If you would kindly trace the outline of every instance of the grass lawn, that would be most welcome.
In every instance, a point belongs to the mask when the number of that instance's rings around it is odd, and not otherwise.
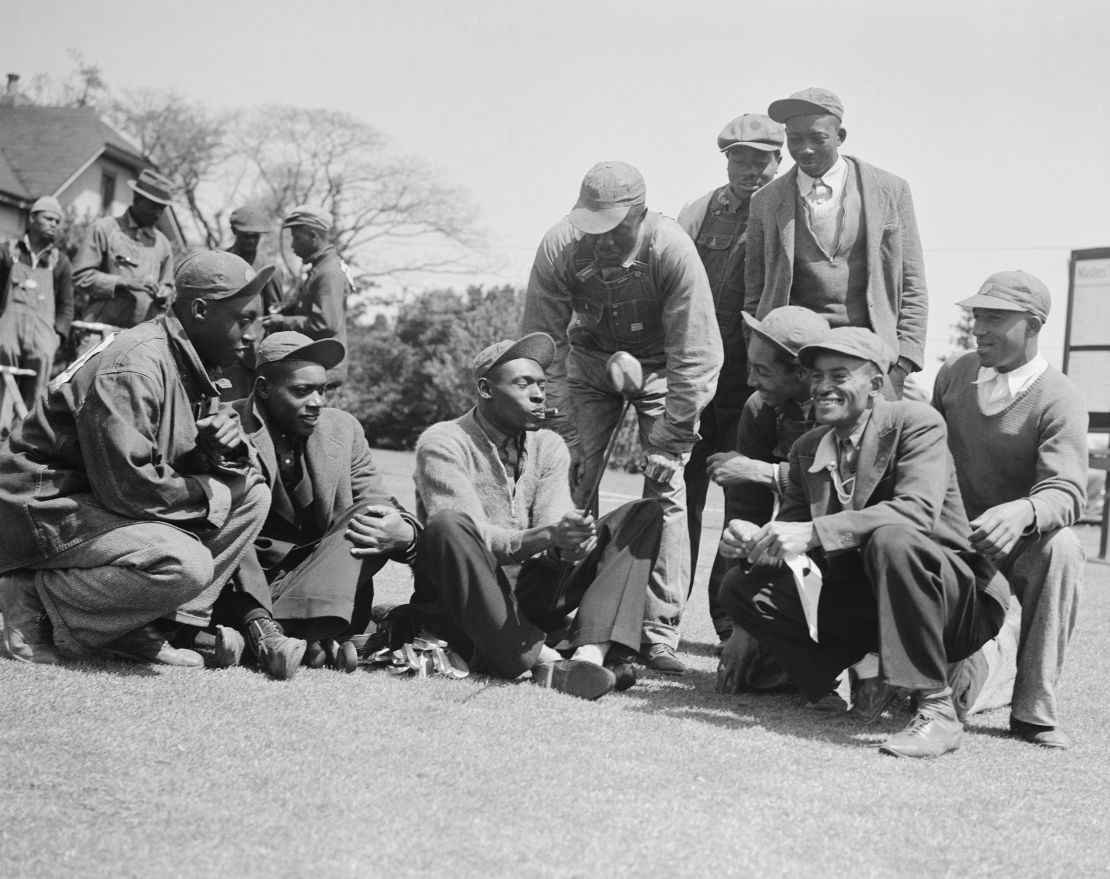
[[[792,696],[715,696],[713,637],[702,592],[691,599],[681,649],[693,672],[678,680],[649,676],[627,693],[589,704],[523,684],[398,678],[384,671],[343,674],[305,669],[285,684],[243,669],[220,671],[155,670],[102,661],[45,669],[0,660],[0,877],[199,876],[711,876],[1083,876],[1110,872],[1110,740],[1105,727],[1110,696],[1110,567],[1091,564],[1062,694],[1064,718],[1078,745],[1069,752],[1042,751],[1006,737],[1006,709],[974,717],[961,750],[934,762],[881,758],[874,745],[906,722],[902,716],[866,733],[843,722],[819,721]],[[378,457],[391,487],[411,504],[411,455],[382,452]],[[378,585],[379,601],[405,600],[408,570],[390,564]],[[702,568],[712,559],[720,501],[706,518]],[[635,479],[613,474],[605,485],[614,495],[635,493]],[[1080,529],[1093,556],[1097,528]]]

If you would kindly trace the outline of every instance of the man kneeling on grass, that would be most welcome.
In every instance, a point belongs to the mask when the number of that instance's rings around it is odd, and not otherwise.
[[[478,394],[477,406],[455,420],[431,425],[418,440],[415,477],[418,514],[426,524],[417,559],[414,605],[424,612],[425,624],[457,645],[473,644],[475,667],[512,680],[530,670],[533,683],[590,700],[635,683],[634,660],[639,648],[646,592],[662,534],[662,506],[655,500],[634,501],[599,519],[573,508],[569,490],[569,451],[554,431],[541,430],[545,412],[545,371],[555,358],[555,341],[546,333],[533,333],[515,342],[506,339],[485,349],[474,359],[473,372]],[[567,659],[555,648],[565,639],[571,658]]]
[[[731,521],[722,540],[722,552],[747,561],[729,573],[722,585],[721,603],[734,620],[767,648],[808,698],[815,702],[830,692],[839,674],[852,665],[860,682],[854,689],[855,714],[867,723],[900,695],[913,693],[917,712],[907,727],[881,745],[881,752],[895,756],[933,757],[959,748],[963,732],[949,684],[949,665],[970,656],[1001,629],[1008,602],[1008,586],[991,562],[974,552],[968,541],[970,527],[961,501],[942,417],[926,403],[887,401],[880,395],[890,356],[882,339],[867,329],[841,326],[798,352],[799,361],[809,369],[817,427],[799,438],[789,452],[789,473],[779,518],[761,527],[739,519]],[[858,665],[870,652],[879,654],[871,669]]]
[[[345,359],[345,346],[335,339],[312,340],[299,332],[279,332],[266,337],[258,346],[256,356],[257,379],[251,396],[234,404],[243,428],[259,454],[259,462],[273,493],[270,511],[254,548],[216,604],[215,621],[231,624],[217,628],[216,664],[224,667],[238,663],[246,641],[268,675],[281,679],[291,678],[307,652],[307,665],[338,664],[337,644],[368,628],[373,597],[373,577],[389,559],[412,564],[420,526],[385,490],[377,471],[361,425],[351,414],[323,405],[330,370]],[[349,655],[342,664],[353,671]]]

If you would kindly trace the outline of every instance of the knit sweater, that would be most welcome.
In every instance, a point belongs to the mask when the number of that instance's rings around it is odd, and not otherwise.
[[[496,447],[477,422],[472,409],[455,420],[437,423],[426,429],[417,442],[414,478],[416,486],[417,514],[422,522],[440,510],[455,510],[471,516],[499,564],[509,565],[525,561],[519,555],[522,532],[530,528],[555,523],[573,508],[569,488],[569,452],[562,438],[550,430],[526,431],[519,479],[514,483],[499,458]]]
[[[1036,531],[1047,532],[1075,523],[1085,503],[1088,460],[1087,443],[1088,415],[1086,405],[1075,386],[1063,374],[1051,366],[996,415],[986,416],[979,409],[976,384],[980,362],[975,351],[944,364],[935,380],[933,404],[944,416],[948,426],[948,441],[956,465],[959,484],[969,519],[974,519],[993,506],[1027,497],[1034,507]]]

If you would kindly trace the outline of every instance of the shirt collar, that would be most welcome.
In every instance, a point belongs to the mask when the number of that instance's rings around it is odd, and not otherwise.
[[[49,259],[56,247],[55,243],[49,243],[43,248],[37,252],[33,250],[28,235],[24,234],[17,242],[18,246],[22,247],[30,258],[34,267],[40,267],[37,265],[45,259],[49,262]]]
[[[835,430],[829,430],[822,438],[816,450],[813,463],[809,469],[810,473],[817,473],[824,469],[836,469],[838,465],[838,451],[840,440]],[[847,439],[853,447],[858,448],[862,440],[862,435],[868,424],[873,411],[868,410],[860,420]]]
[[[984,385],[994,381],[1000,377],[1005,379],[1011,396],[1015,396],[1043,373],[1048,367],[1047,361],[1042,355],[1038,354],[1026,363],[1012,370],[1002,373],[998,372],[994,367],[980,367],[977,377],[973,384],[978,385]]]
[[[496,448],[501,448],[512,439],[516,439],[519,443],[519,436],[514,438],[498,429],[487,419],[482,414],[478,407],[475,407],[475,421],[490,440]]]
[[[834,192],[838,192],[843,186],[847,171],[847,164],[842,156],[838,156],[836,162],[820,179],[831,188]],[[799,191],[803,197],[810,192],[817,178],[811,177],[799,168],[797,172],[797,185]]]

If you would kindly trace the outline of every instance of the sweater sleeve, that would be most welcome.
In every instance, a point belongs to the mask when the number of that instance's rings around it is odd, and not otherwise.
[[[1035,526],[1040,533],[1075,524],[1085,506],[1088,469],[1087,434],[1089,417],[1083,400],[1069,380],[1061,375],[1058,379],[1058,390],[1050,395],[1051,401],[1041,414],[1038,426],[1038,445],[1035,481],[1028,494],[1035,511]]]

